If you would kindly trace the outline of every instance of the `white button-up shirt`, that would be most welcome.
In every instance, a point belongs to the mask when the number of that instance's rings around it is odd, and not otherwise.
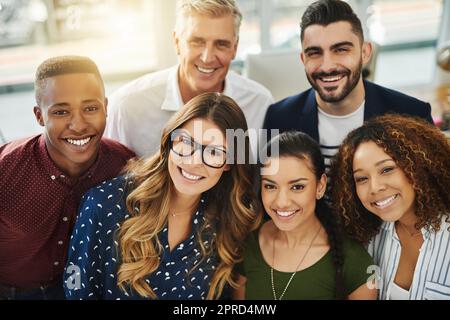
[[[422,234],[424,241],[421,247],[408,297],[409,300],[430,300],[434,299],[443,300],[450,300],[450,233],[448,230],[450,223],[445,222],[445,216],[442,220],[440,230],[437,232],[422,229]],[[368,247],[369,254],[373,257],[374,261],[379,267],[381,282],[379,285],[379,298],[383,300],[388,300],[391,295],[390,291],[396,274],[401,254],[401,244],[395,229],[394,222],[384,222],[379,233],[370,243]]]
[[[182,100],[178,82],[178,65],[174,67],[143,76],[127,84],[112,94],[109,100],[107,123],[105,136],[117,140],[131,149],[139,156],[148,156],[159,150],[162,130],[174,112],[178,111],[184,104]],[[227,74],[225,81],[224,94],[232,98],[241,108],[246,118],[248,127],[258,130],[262,128],[264,117],[267,109],[273,101],[271,93],[263,86],[230,70]],[[256,139],[249,136],[254,157],[256,155],[257,145]]]

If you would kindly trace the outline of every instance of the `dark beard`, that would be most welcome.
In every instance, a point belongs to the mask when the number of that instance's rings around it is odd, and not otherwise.
[[[330,103],[334,103],[339,102],[346,98],[352,91],[356,86],[361,76],[362,68],[362,62],[361,60],[356,71],[352,73],[348,68],[343,72],[336,72],[336,71],[328,73],[322,73],[324,72],[317,73],[313,73],[312,76],[306,74],[308,80],[311,85],[319,95],[321,99],[325,102]],[[340,95],[335,96],[331,96],[319,86],[317,85],[315,81],[318,77],[339,75],[345,73],[348,78],[348,80],[345,85]]]

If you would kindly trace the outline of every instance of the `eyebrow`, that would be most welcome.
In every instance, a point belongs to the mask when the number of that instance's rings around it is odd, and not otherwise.
[[[82,103],[91,103],[93,102],[100,103],[102,102],[97,99],[86,99],[88,100],[83,100]]]
[[[217,43],[225,43],[231,45],[232,43],[232,41],[225,39],[218,39],[214,41]]]
[[[308,181],[308,179],[306,178],[299,178],[297,179],[296,179],[288,181],[288,184],[291,184],[302,181]],[[262,180],[265,180],[272,183],[277,184],[276,182],[270,179],[263,177]]]
[[[70,104],[63,102],[59,103],[56,103],[48,107],[48,108],[59,107],[66,107],[70,106]]]
[[[393,161],[394,163],[394,160],[390,158],[388,159],[381,160],[376,163],[375,164],[376,167],[384,163],[389,161]],[[353,171],[353,175],[354,174],[358,172],[363,170],[361,169],[357,169]]]
[[[50,106],[49,107],[49,108],[56,107],[69,107],[70,105],[70,104],[66,102],[62,102],[60,103],[56,103]],[[86,99],[88,100],[83,100],[82,103],[100,103],[102,102],[96,99]]]
[[[182,131],[180,135],[183,135],[190,139],[192,141],[203,146],[213,147],[219,149],[223,149],[223,151],[227,151],[226,147],[223,145],[216,145],[210,144],[204,145],[195,141],[193,137],[185,130],[183,129],[181,129]]]
[[[345,41],[341,42],[334,44],[329,48],[331,49],[335,49],[342,46],[349,46],[354,47],[354,44],[352,42],[348,41]]]
[[[349,46],[354,47],[354,45],[352,42],[348,41],[341,41],[343,42],[339,42],[330,46],[330,50],[331,48],[332,50],[342,46]],[[312,47],[307,47],[304,51],[304,53],[307,53],[311,51],[323,51],[323,49],[321,47],[317,46],[310,46]]]
[[[304,51],[304,53],[307,53],[311,51],[323,51],[321,47],[315,46],[311,46],[313,47],[307,47]]]

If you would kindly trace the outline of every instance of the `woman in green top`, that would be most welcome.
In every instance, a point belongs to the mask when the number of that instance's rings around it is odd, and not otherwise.
[[[238,267],[238,287],[234,292],[234,299],[348,299],[376,299],[377,291],[366,284],[369,277],[368,268],[373,262],[363,246],[344,238],[340,230],[338,222],[323,198],[326,188],[327,180],[323,158],[318,144],[307,135],[299,132],[285,132],[271,140],[266,148],[272,153],[263,163],[261,171],[261,193],[262,203],[266,212],[272,219],[266,222],[255,232],[250,235],[247,241],[244,260]]]

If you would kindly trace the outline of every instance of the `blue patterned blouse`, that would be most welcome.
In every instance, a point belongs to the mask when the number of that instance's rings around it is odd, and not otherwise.
[[[123,292],[117,285],[117,272],[120,265],[120,254],[117,250],[118,246],[117,231],[120,225],[130,216],[127,211],[125,203],[127,185],[132,182],[126,177],[117,177],[89,190],[84,196],[81,203],[79,213],[70,242],[68,258],[65,273],[65,291],[68,299],[144,299],[134,291]],[[192,219],[192,231],[188,238],[171,251],[169,250],[167,225],[158,237],[164,248],[159,267],[157,271],[147,277],[146,281],[152,288],[159,299],[205,299],[207,295],[213,273],[218,261],[215,256],[204,259],[197,268],[188,273],[197,262],[201,255],[197,239],[197,230],[205,221],[203,210],[203,199]],[[204,235],[203,243],[207,246],[211,239]]]

